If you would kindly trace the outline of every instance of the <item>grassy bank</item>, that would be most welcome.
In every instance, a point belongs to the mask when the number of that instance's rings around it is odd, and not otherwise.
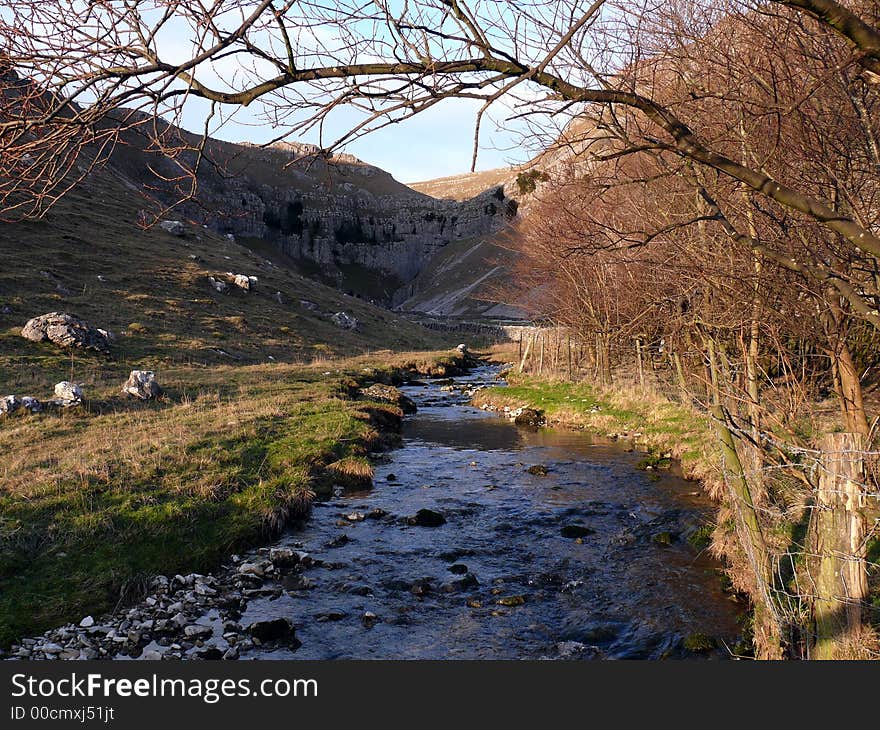
[[[666,454],[679,461],[685,476],[701,481],[714,490],[722,476],[718,470],[707,417],[693,409],[670,401],[657,394],[634,388],[604,388],[583,382],[575,383],[511,374],[507,376],[509,386],[480,390],[474,398],[475,405],[502,411],[506,408],[510,411],[525,407],[533,408],[541,412],[548,425],[587,430],[601,437],[627,440],[659,458]]]
[[[461,362],[448,352],[394,355],[389,352],[309,365],[277,364],[168,368],[158,373],[167,395],[151,404],[123,400],[118,390],[127,372],[109,365],[90,371],[86,391],[89,400],[82,406],[57,413],[0,417],[0,451],[3,455],[0,495],[0,645],[57,624],[108,610],[136,596],[150,575],[207,570],[232,551],[268,537],[291,518],[305,514],[314,494],[337,483],[370,479],[368,452],[384,446],[402,416],[395,407],[357,399],[357,386],[377,381],[392,382],[416,373],[451,374]]]

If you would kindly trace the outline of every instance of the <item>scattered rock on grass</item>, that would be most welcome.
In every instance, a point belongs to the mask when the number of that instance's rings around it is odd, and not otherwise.
[[[43,404],[37,398],[26,396],[21,398],[21,406],[31,413],[39,413],[43,411]]]
[[[74,383],[67,381],[63,381],[55,385],[54,390],[55,397],[54,403],[63,407],[69,407],[82,404],[83,392],[80,386]]]
[[[156,381],[155,372],[151,371],[137,370],[132,370],[126,383],[123,385],[122,392],[132,397],[142,400],[150,400],[159,397],[163,391]]]
[[[219,293],[224,293],[228,290],[228,285],[223,281],[217,279],[213,276],[208,276],[208,280],[212,287]]]
[[[343,311],[334,313],[330,318],[335,325],[341,328],[351,330],[357,330],[359,322],[356,318]]]
[[[63,312],[51,312],[31,319],[22,328],[21,335],[28,340],[36,342],[49,341],[59,346],[68,348],[73,347],[96,350],[107,353],[114,336],[106,330],[94,327],[74,316]]]
[[[163,230],[172,235],[179,237],[185,235],[185,226],[181,221],[175,220],[159,221],[159,227]]]

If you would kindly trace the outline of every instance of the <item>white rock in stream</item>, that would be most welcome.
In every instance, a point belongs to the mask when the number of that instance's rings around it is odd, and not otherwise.
[[[242,563],[238,568],[238,574],[251,575],[258,577],[262,577],[265,572],[263,566],[257,563]]]

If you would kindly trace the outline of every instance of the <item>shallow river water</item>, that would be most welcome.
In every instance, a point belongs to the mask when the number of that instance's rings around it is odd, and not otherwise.
[[[724,657],[739,633],[737,618],[740,608],[722,589],[717,564],[686,540],[712,513],[694,485],[671,474],[637,470],[638,455],[616,446],[595,444],[587,433],[549,429],[530,431],[470,406],[461,392],[444,392],[431,383],[403,388],[420,409],[404,421],[403,444],[375,468],[375,487],[367,492],[349,493],[316,505],[313,518],[302,528],[287,534],[277,544],[307,550],[321,559],[308,573],[310,587],[250,600],[240,623],[287,615],[295,624],[300,648],[244,652],[241,658],[411,658],[651,658],[692,656],[681,647],[684,638],[698,633],[714,638],[718,648],[701,656]],[[433,527],[407,524],[406,519],[424,508],[441,513],[446,523]],[[455,382],[476,385],[491,381],[493,370],[485,368]],[[587,528],[581,540],[562,535],[566,526]],[[381,519],[357,519],[377,509],[389,513]],[[532,465],[547,466],[546,475],[528,473]]]

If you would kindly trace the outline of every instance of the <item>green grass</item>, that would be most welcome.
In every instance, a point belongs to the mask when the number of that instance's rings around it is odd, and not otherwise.
[[[536,378],[532,376],[510,375],[510,386],[481,390],[474,399],[477,404],[511,408],[530,407],[542,411],[548,423],[561,426],[583,428],[600,435],[616,436],[625,434],[652,453],[670,452],[678,459],[689,476],[704,479],[714,468],[706,416],[654,394],[632,389],[603,388],[587,383],[578,383]],[[656,463],[650,462],[651,467],[661,466],[662,457],[656,456]]]
[[[397,381],[411,373],[452,372],[462,364],[452,353],[360,357],[327,365],[298,366],[283,364],[169,369],[160,373],[168,395],[159,403],[131,403],[116,394],[117,380],[105,373],[89,386],[93,397],[80,408],[34,416],[20,414],[0,420],[0,451],[5,454],[0,504],[0,645],[58,624],[111,609],[134,598],[150,575],[209,570],[235,549],[263,541],[291,519],[305,515],[315,491],[327,493],[332,483],[344,483],[346,475],[369,478],[368,452],[384,446],[402,414],[393,407],[354,398],[357,386],[376,381]]]

